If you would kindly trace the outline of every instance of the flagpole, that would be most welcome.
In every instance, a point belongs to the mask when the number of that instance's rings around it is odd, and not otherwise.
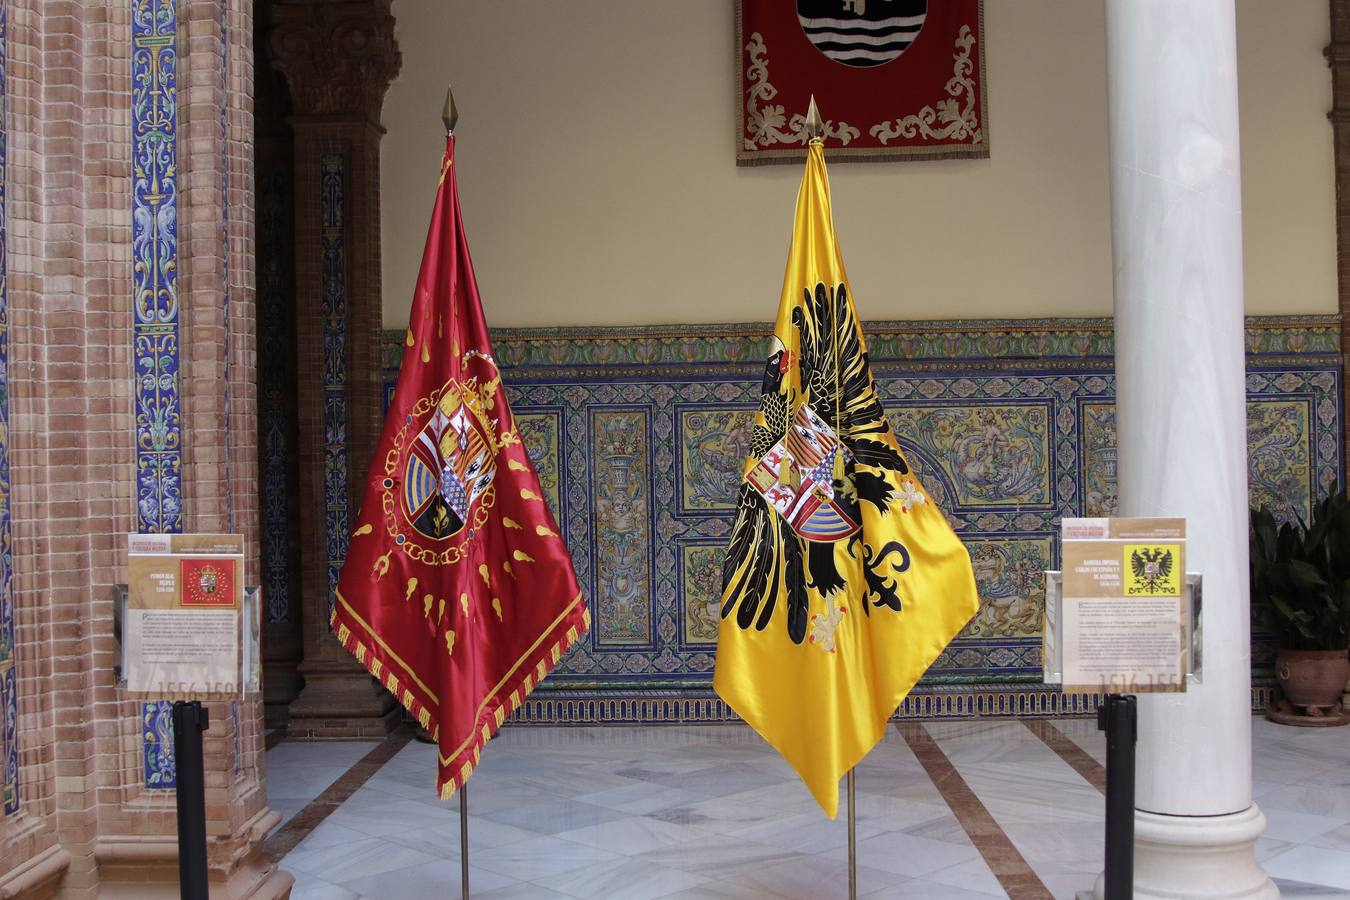
[[[856,820],[855,770],[851,767],[847,774],[847,793],[848,815],[847,825],[848,835],[848,862],[849,896],[850,900],[856,900],[857,894]]]
[[[857,794],[853,786],[853,769],[848,769],[848,900],[857,900]],[[811,94],[810,104],[806,108],[806,119],[802,124],[811,143],[822,143],[825,138],[825,122],[821,118],[821,112],[815,103],[815,94]],[[840,363],[838,359],[838,340],[834,345],[834,426],[842,438],[844,431],[840,417],[840,396],[842,389],[840,382]],[[834,329],[838,330],[838,322],[832,322]],[[840,461],[845,457],[837,456],[833,460]]]
[[[469,900],[469,865],[467,795],[467,785],[461,785],[459,792],[459,808],[461,867],[461,884],[462,900]]]
[[[469,878],[468,816],[467,799],[467,784],[462,784],[458,790],[459,804],[459,825],[461,868],[461,900],[469,900],[470,895]],[[452,89],[448,86],[441,116],[447,137],[453,136],[458,119],[458,110],[454,100]]]

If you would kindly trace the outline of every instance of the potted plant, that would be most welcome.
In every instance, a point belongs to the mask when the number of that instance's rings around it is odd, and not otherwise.
[[[1277,640],[1276,670],[1278,682],[1288,704],[1294,708],[1271,718],[1303,724],[1341,724],[1350,721],[1338,704],[1350,673],[1350,544],[1350,498],[1337,489],[1315,506],[1309,522],[1282,523],[1265,507],[1251,512],[1250,557],[1251,600],[1254,616]]]

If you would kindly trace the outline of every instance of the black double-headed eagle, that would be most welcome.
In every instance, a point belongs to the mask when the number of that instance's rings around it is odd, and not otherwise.
[[[798,367],[800,385],[814,412],[837,433],[853,457],[833,489],[844,511],[854,522],[861,522],[860,504],[870,503],[882,516],[890,512],[900,479],[910,468],[895,447],[860,340],[860,331],[843,284],[832,287],[820,283],[803,291],[803,303],[792,311],[792,324],[799,336],[798,358],[794,360],[788,349],[780,349],[767,360],[760,411],[752,433],[750,454],[761,460],[787,433],[794,410],[786,375],[793,363]],[[829,598],[847,585],[835,562],[836,542],[806,540],[775,512],[755,488],[743,480],[723,571],[723,619],[733,616],[739,628],[765,630],[779,602],[785,602],[788,636],[798,645],[806,639],[809,622],[808,588]],[[868,601],[862,607],[868,616],[873,606],[901,611],[898,583],[890,576],[908,569],[911,554],[900,541],[889,541],[878,550],[870,547],[860,529],[847,538],[847,555],[862,562]]]
[[[1143,583],[1147,591],[1151,593],[1159,591],[1169,578],[1173,567],[1173,552],[1166,548],[1138,548],[1131,553],[1131,568],[1135,578]]]

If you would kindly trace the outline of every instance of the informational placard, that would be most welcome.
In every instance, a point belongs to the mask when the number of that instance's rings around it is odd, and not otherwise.
[[[1065,518],[1062,523],[1062,580],[1059,604],[1060,621],[1055,622],[1061,656],[1064,689],[1113,692],[1170,692],[1185,691],[1190,612],[1185,563],[1185,520],[1175,518]]]
[[[244,665],[248,662],[244,635],[243,538],[239,535],[155,535],[129,535],[127,599],[123,620],[123,676],[129,693],[200,699],[239,694],[245,687]]]

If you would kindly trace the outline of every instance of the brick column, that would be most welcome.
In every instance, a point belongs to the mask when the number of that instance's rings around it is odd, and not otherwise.
[[[1350,0],[1330,0],[1331,43],[1324,51],[1331,69],[1333,92],[1332,108],[1327,115],[1331,122],[1334,151],[1338,292],[1341,323],[1342,384],[1344,409],[1342,422],[1345,429],[1345,446],[1350,446],[1350,390],[1347,386],[1347,356],[1350,352]],[[1350,684],[1348,682],[1344,699],[1350,706]]]
[[[17,774],[8,765],[0,830],[0,897],[160,900],[178,896],[174,773],[162,705],[129,695],[115,683],[114,601],[126,570],[127,531],[238,531],[246,536],[246,580],[258,581],[256,472],[242,449],[254,446],[251,131],[251,0],[152,0],[136,4],[65,0],[10,0],[3,6],[9,20],[4,129],[9,151],[3,177],[8,272],[3,288],[8,364],[0,373],[9,405],[15,646],[0,674],[17,672],[17,723],[6,707],[4,745],[19,749]],[[293,879],[261,854],[261,839],[282,817],[267,807],[259,696],[213,701],[205,752],[208,856],[212,897],[274,899],[287,895]]]
[[[385,92],[401,66],[389,0],[337,0],[281,3],[272,6],[272,63],[283,75],[290,93],[294,144],[294,229],[299,439],[300,572],[304,688],[289,710],[291,737],[345,737],[385,733],[398,721],[394,702],[331,636],[328,624],[333,592],[382,419],[378,362],[382,321],[380,285],[379,118]]]

